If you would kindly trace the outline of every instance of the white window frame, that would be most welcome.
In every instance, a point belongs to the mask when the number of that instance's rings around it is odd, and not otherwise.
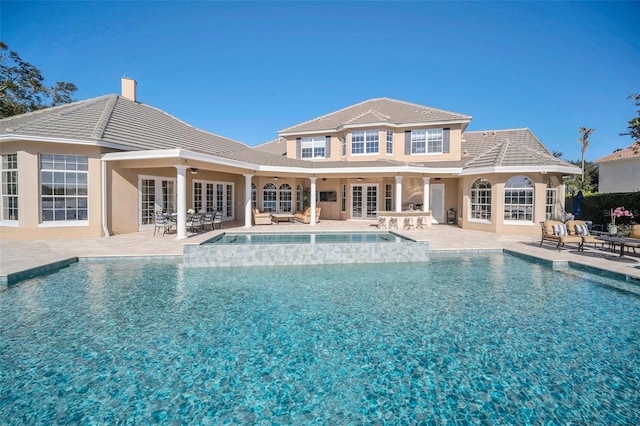
[[[557,188],[559,183],[556,177],[551,177],[547,185],[546,191],[545,214],[545,220],[554,220],[557,216]]]
[[[153,218],[153,214],[149,219],[149,223],[143,224],[143,190],[142,184],[143,180],[154,181],[154,211],[161,211],[169,213],[173,213],[177,205],[177,187],[176,178],[162,176],[148,175],[138,175],[138,224],[139,230],[151,229],[154,225]],[[163,184],[163,182],[172,182],[172,194],[170,194],[170,199],[165,199],[165,195]]]
[[[436,155],[443,154],[444,144],[444,129],[440,128],[441,129],[433,129],[411,130],[411,155]]]
[[[393,155],[394,138],[394,134],[392,130],[387,130],[386,133],[386,154],[389,155]]]
[[[193,209],[197,212],[210,212],[223,211],[223,220],[231,220],[234,216],[234,204],[233,200],[234,188],[234,183],[232,182],[195,179],[192,182],[192,199]],[[199,192],[195,186],[201,185],[201,189]]]
[[[278,200],[277,198],[278,213],[293,213],[292,209],[293,207],[293,191],[291,186],[287,183],[282,183],[278,188]]]
[[[262,191],[262,212],[268,212],[275,213],[277,209],[277,188],[275,184],[270,181],[263,186]]]
[[[492,197],[492,186],[488,179],[482,178],[478,178],[471,184],[469,192],[469,200],[470,204],[469,213],[469,222],[487,223],[491,223]]]
[[[511,177],[505,184],[504,195],[504,208],[503,219],[505,224],[518,225],[534,225],[535,202],[534,193],[534,185],[526,176],[520,175]]]
[[[51,154],[45,153],[39,155],[39,185],[40,217],[38,227],[73,227],[88,226],[90,213],[89,200],[89,156],[84,156],[61,154]],[[86,208],[76,208],[76,210],[86,210],[86,219],[55,219],[56,211],[68,211],[67,201],[74,199],[78,205],[82,199],[86,204]],[[45,202],[48,197],[52,199],[52,209],[46,209],[52,211],[53,218],[45,220]],[[43,194],[44,180],[45,174],[51,176],[51,194]],[[81,176],[84,176],[85,184],[77,184]],[[65,206],[56,208],[56,203],[64,202]],[[68,180],[74,174],[75,184]],[[74,189],[76,194],[68,194],[70,189]],[[45,168],[45,164],[50,164],[49,168]],[[55,194],[56,190],[64,193]],[[84,186],[85,194],[81,193]],[[47,185],[50,179],[46,179]],[[85,160],[80,162],[77,160]]]
[[[10,154],[2,154],[1,158],[0,171],[1,190],[0,191],[0,223],[4,226],[17,226],[19,217],[19,204],[18,181],[18,163],[17,152]]]
[[[322,136],[315,136],[313,137],[305,137],[301,138],[301,158],[306,159],[324,159],[326,155],[326,137]]]
[[[361,131],[355,131],[351,133],[351,154],[355,156],[364,155],[370,155],[379,154],[379,142],[380,130],[363,130]]]

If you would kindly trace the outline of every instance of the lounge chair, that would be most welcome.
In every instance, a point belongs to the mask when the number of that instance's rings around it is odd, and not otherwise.
[[[253,209],[254,226],[255,225],[268,225],[272,224],[271,218],[271,214],[267,212],[261,212],[257,209]]]
[[[308,224],[311,222],[311,209],[312,208],[308,207],[303,211],[299,211],[294,214],[294,220]],[[317,224],[320,220],[320,214],[321,208],[317,206],[316,211],[316,222]]]
[[[581,236],[573,235],[569,235],[566,225],[559,221],[548,220],[540,223],[541,225],[542,237],[540,247],[542,247],[543,242],[546,240],[552,241],[557,243],[557,247],[559,252],[566,243],[574,243],[578,245],[578,250],[582,252],[583,246],[583,240]]]
[[[601,248],[604,248],[604,241],[596,238],[595,236],[591,235],[587,225],[585,221],[579,220],[568,220],[566,224],[568,235],[573,236],[580,236],[582,239],[582,250],[584,250],[584,244],[587,243],[589,244],[593,242],[595,250],[597,244],[601,244]]]

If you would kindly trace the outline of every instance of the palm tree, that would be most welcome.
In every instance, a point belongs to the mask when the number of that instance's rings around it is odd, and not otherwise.
[[[588,147],[589,143],[588,139],[590,134],[596,130],[594,129],[588,129],[585,127],[580,127],[579,132],[582,136],[577,140],[582,143],[581,151],[582,155],[582,161],[581,159],[582,167],[582,172],[581,189],[584,189],[585,173],[585,165],[584,156],[585,152]]]

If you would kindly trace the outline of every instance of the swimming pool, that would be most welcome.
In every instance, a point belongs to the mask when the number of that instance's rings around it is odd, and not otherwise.
[[[305,424],[432,423],[561,424],[639,424],[640,295],[612,286],[615,281],[573,271],[557,271],[506,254],[453,256],[433,256],[425,263],[246,268],[186,268],[174,262],[80,262],[49,276],[30,280],[0,293],[0,342],[2,397],[0,401],[0,424],[100,423],[256,423]]]

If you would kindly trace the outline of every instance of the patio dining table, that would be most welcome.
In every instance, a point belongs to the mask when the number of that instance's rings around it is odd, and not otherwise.
[[[629,257],[625,256],[625,247],[629,246],[636,248],[640,248],[640,240],[633,238],[627,238],[607,236],[597,236],[596,238],[603,241],[608,242],[613,244],[613,248],[615,253],[615,244],[620,245],[620,254],[617,256],[607,256],[607,259],[611,260],[633,262],[637,262],[637,260]]]

